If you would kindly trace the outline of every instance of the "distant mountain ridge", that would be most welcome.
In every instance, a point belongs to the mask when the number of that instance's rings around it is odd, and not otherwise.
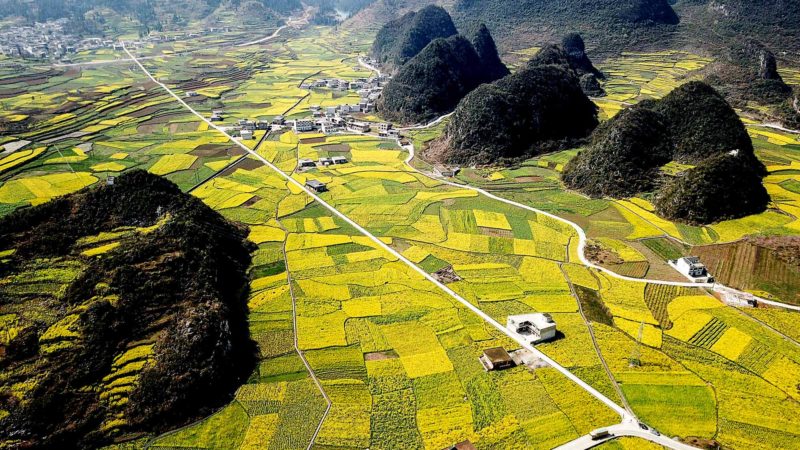
[[[699,36],[698,43],[704,41],[715,44],[726,43],[743,39],[754,39],[760,41],[773,49],[776,53],[786,51],[797,51],[800,47],[800,2],[793,0],[681,0],[676,3],[675,8],[690,27],[693,35]]]
[[[504,50],[529,47],[556,40],[567,30],[575,30],[589,39],[597,49],[607,50],[629,45],[649,36],[650,30],[671,29],[681,20],[666,0],[616,0],[608,1],[586,0],[565,0],[556,2],[548,0],[457,0],[451,11],[458,27],[476,21],[487,23]]]
[[[140,33],[145,34],[152,30],[160,31],[170,26],[185,26],[189,20],[200,20],[212,17],[215,12],[221,9],[259,11],[257,18],[251,15],[248,19],[258,18],[268,20],[277,20],[279,16],[285,16],[304,8],[300,0],[117,0],[0,0],[0,19],[10,17],[20,17],[31,23],[65,18],[70,21],[69,28],[73,34],[104,34],[108,20],[103,11],[131,18],[140,23]]]

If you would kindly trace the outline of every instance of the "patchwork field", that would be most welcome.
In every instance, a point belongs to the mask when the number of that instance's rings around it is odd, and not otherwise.
[[[124,64],[31,74],[43,81],[32,91],[6,97],[3,110],[33,118],[3,142],[31,141],[0,161],[0,213],[34,204],[94,183],[136,166],[164,175],[230,219],[250,227],[250,240],[258,245],[251,270],[250,331],[259,348],[259,366],[229,405],[204,420],[162,436],[150,436],[114,448],[305,448],[313,441],[316,448],[443,448],[469,438],[478,448],[551,448],[618,420],[619,416],[550,366],[485,373],[477,358],[487,347],[518,347],[409,266],[312,199],[190,113],[133,67]],[[325,201],[500,323],[514,313],[549,312],[558,324],[558,338],[536,347],[617,404],[627,404],[638,418],[670,436],[712,439],[730,448],[794,448],[800,446],[798,391],[800,356],[790,313],[729,308],[699,288],[674,288],[642,281],[624,281],[581,265],[577,256],[577,232],[567,223],[428,178],[405,164],[408,153],[394,142],[370,136],[272,133],[247,145],[300,183],[313,179],[327,183]],[[676,278],[663,261],[685,254],[692,245],[726,243],[755,232],[797,234],[798,155],[792,136],[752,127],[760,157],[769,163],[774,208],[761,216],[700,228],[672,224],[656,217],[647,198],[616,202],[588,199],[562,189],[557,175],[576,150],[553,154],[504,170],[464,170],[458,180],[577,222],[594,241],[620,259],[612,268],[631,277]],[[333,105],[353,101],[328,91],[306,91],[298,87],[308,77],[359,78],[369,74],[354,67],[365,37],[352,31],[310,28],[264,46],[205,48],[188,55],[143,61],[144,65],[181,96],[196,90],[198,97],[183,97],[204,116],[219,108],[225,111],[224,127],[240,119],[270,120],[277,115],[294,116],[312,104]],[[689,54],[672,52],[658,55],[627,55],[602,67],[609,72],[607,115],[614,103],[661,95],[709,61]],[[298,171],[297,159],[345,155],[348,164]],[[410,135],[417,147],[437,135],[437,128]],[[639,441],[618,440],[605,447],[642,448]]]

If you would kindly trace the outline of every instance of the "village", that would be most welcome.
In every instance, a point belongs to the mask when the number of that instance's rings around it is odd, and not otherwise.
[[[69,19],[63,18],[42,23],[38,22],[31,25],[11,27],[0,33],[0,54],[9,57],[17,57],[28,59],[49,60],[67,64],[72,61],[72,56],[81,52],[103,49],[107,49],[119,51],[123,49],[121,41],[107,37],[85,37],[68,32]],[[231,32],[229,27],[211,27],[206,29],[188,32],[169,33],[153,32],[127,44],[131,49],[142,48],[151,44],[164,43],[196,38],[206,35]]]
[[[303,82],[300,87],[307,90],[329,90],[339,93],[351,91],[357,93],[361,99],[356,103],[332,106],[310,105],[305,113],[292,119],[288,119],[282,115],[275,116],[272,120],[239,119],[233,125],[222,127],[228,132],[245,140],[254,139],[254,131],[259,130],[279,131],[287,128],[296,133],[318,132],[328,135],[340,133],[372,134],[385,138],[402,139],[400,132],[389,122],[370,122],[364,117],[376,111],[376,104],[386,83],[391,79],[387,75],[383,75],[370,78],[360,78],[350,81],[335,79],[323,79]],[[215,109],[208,119],[213,122],[225,122],[225,110]],[[195,91],[187,91],[185,95],[188,99],[201,96]]]

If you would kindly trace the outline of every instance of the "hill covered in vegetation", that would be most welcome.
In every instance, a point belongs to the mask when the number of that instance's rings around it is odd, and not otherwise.
[[[640,41],[655,41],[662,35],[662,31],[671,31],[680,20],[667,0],[629,0],[595,1],[570,0],[555,2],[548,0],[528,0],[508,1],[486,0],[457,0],[452,9],[456,24],[461,27],[476,21],[485,22],[495,35],[504,50],[528,47],[554,41],[566,30],[574,30],[589,38],[595,48],[602,50],[615,50],[636,45]]]
[[[661,100],[644,102],[623,111],[598,129],[593,135],[591,145],[566,164],[562,177],[566,185],[593,197],[625,198],[641,193],[655,191],[657,212],[670,219],[693,224],[703,224],[746,216],[765,209],[770,199],[760,180],[767,174],[764,166],[755,156],[752,143],[742,122],[724,98],[710,86],[701,82],[690,82],[679,87]],[[671,160],[690,166],[673,179],[661,173],[659,169]]]
[[[739,117],[731,106],[713,87],[703,82],[689,82],[676,88],[661,100],[646,103],[656,111],[662,114],[670,130],[674,145],[674,160],[686,164],[696,164],[710,157],[736,150],[744,157],[749,158],[754,165],[760,164],[755,157],[751,139]]]
[[[763,212],[771,199],[762,183],[763,174],[760,168],[749,162],[747,158],[739,153],[716,155],[702,162],[682,175],[669,181],[658,194],[655,202],[656,212],[664,217],[691,224],[706,224],[738,218]]]
[[[171,182],[141,170],[121,175],[114,185],[86,189],[38,206],[14,212],[0,220],[0,292],[0,325],[4,331],[0,347],[0,448],[96,448],[113,439],[166,430],[201,417],[226,402],[252,369],[256,348],[249,338],[246,314],[247,276],[251,249],[244,230],[234,226],[197,199],[183,193]]]
[[[422,51],[400,67],[397,73],[385,87],[377,106],[379,111],[386,119],[403,123],[420,123],[452,111],[463,97],[481,84],[491,82],[510,73],[498,56],[495,44],[486,27],[480,26],[471,42],[466,37],[457,34],[445,39],[439,38],[432,41]]]
[[[447,38],[458,33],[449,14],[442,8],[434,5],[430,5],[415,12],[410,12],[395,20],[386,23],[378,32],[371,50],[371,56],[380,63],[393,68],[400,67],[423,50],[429,43],[438,38]]]
[[[528,67],[493,83],[481,86],[465,97],[459,104],[439,141],[433,145],[432,151],[437,153],[435,158],[449,163],[469,165],[475,164],[504,163],[566,146],[588,135],[597,125],[597,108],[582,91],[575,73],[565,66],[544,64]]]
[[[568,163],[563,175],[564,182],[570,187],[593,197],[608,197],[623,198],[650,191],[654,188],[659,177],[659,168],[672,160],[673,147],[669,130],[662,115],[642,105],[636,105],[622,111],[611,120],[602,124],[593,134],[590,147]]]
[[[755,41],[750,40],[740,44],[735,44],[725,50],[719,59],[709,69],[706,81],[711,84],[718,90],[730,101],[738,106],[746,106],[747,102],[756,102],[760,104],[778,104],[787,100],[792,95],[792,89],[784,81],[778,71],[778,63],[774,54],[763,45]]]
[[[580,85],[586,94],[592,96],[602,96],[606,94],[598,81],[606,77],[593,64],[586,53],[585,44],[579,33],[569,33],[562,40],[560,45],[551,43],[544,46],[528,63],[528,67],[552,64],[563,66],[573,71],[580,81]]]
[[[716,45],[734,43],[743,39],[753,39],[765,43],[776,52],[797,51],[800,45],[800,2],[781,0],[761,0],[757,1],[741,0],[680,0],[675,6],[684,22],[691,28],[687,31],[697,38],[698,42]]]

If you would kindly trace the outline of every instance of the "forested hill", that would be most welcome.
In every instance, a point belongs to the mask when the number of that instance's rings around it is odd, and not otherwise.
[[[248,270],[254,245],[246,240],[247,230],[232,224],[203,203],[165,179],[137,169],[118,177],[114,185],[89,188],[0,218],[0,248],[4,249],[0,264],[0,313],[11,327],[0,345],[0,446],[4,449],[96,449],[111,441],[145,433],[160,433],[203,417],[230,400],[232,393],[253,370],[256,347],[249,337],[247,318]]]
[[[398,72],[385,88],[377,108],[385,118],[402,123],[422,123],[453,110],[464,96],[483,83],[488,83],[508,74],[508,70],[502,63],[496,53],[492,39],[484,30],[475,37],[474,42],[479,43],[481,48],[480,54],[468,39],[460,35],[436,39],[400,68]]]
[[[546,64],[532,64],[491,84],[485,84],[474,90],[460,102],[447,126],[443,137],[432,146],[437,155],[429,154],[433,159],[459,165],[492,164],[503,164],[533,155],[574,145],[576,141],[587,136],[597,125],[597,108],[582,91],[575,73],[568,65]]]
[[[452,9],[453,18],[460,28],[473,21],[485,22],[504,50],[526,47],[554,41],[567,31],[579,32],[596,48],[602,50],[617,49],[637,44],[641,41],[653,41],[665,31],[671,31],[680,19],[666,0],[564,0],[560,1],[542,0],[457,0]]]
[[[627,198],[642,193],[654,193],[656,213],[671,220],[697,225],[738,218],[765,211],[770,199],[761,181],[767,172],[764,166],[756,157],[748,132],[733,108],[710,86],[697,80],[682,85],[660,100],[646,100],[626,109],[597,129],[593,135],[591,145],[570,161],[564,168],[562,179],[568,187],[593,197]],[[676,177],[659,169],[673,160],[689,167]]]
[[[386,23],[379,31],[372,46],[371,55],[377,61],[390,67],[399,67],[421,52],[429,43],[438,38],[446,38],[457,34],[456,28],[450,16],[443,8],[435,6],[428,6],[418,11],[407,13],[400,18]]]

